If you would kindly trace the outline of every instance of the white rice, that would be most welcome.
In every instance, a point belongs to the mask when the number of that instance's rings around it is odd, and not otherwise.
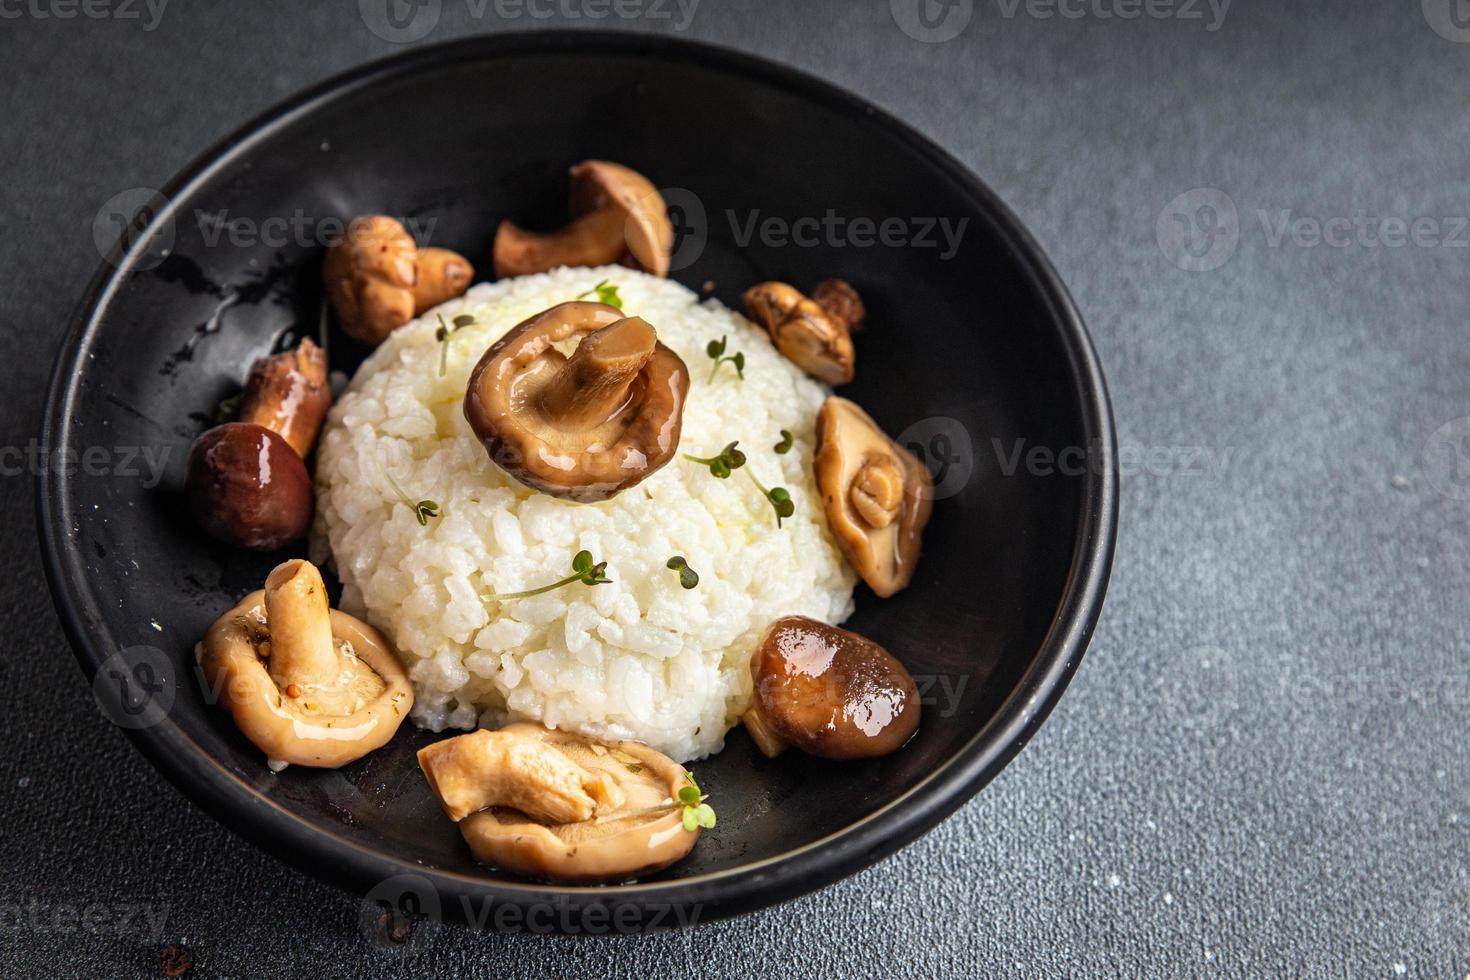
[[[679,284],[617,267],[569,269],[473,287],[465,296],[394,332],[362,366],[331,412],[316,460],[317,516],[312,555],[333,562],[344,584],[343,607],[386,631],[410,667],[416,694],[413,721],[435,731],[529,719],[591,735],[639,739],[683,762],[715,753],[750,701],[749,656],[764,627],[780,616],[798,613],[836,624],[850,615],[855,577],[830,537],[811,475],[815,417],[827,391],[776,352],[763,330],[714,301],[703,302]],[[710,457],[736,439],[763,485],[787,487],[797,508],[778,530],[773,511],[744,471],[719,481],[705,467],[677,457],[644,482],[601,504],[576,504],[526,489],[492,463],[462,416],[468,374],[485,349],[522,319],[590,289],[604,278],[618,284],[626,312],[645,318],[691,369],[680,451]],[[583,548],[605,563],[612,584],[590,587],[578,582],[537,597],[486,604],[479,596],[537,588],[570,574],[571,558]],[[722,336],[745,357],[745,381],[726,363],[710,383],[706,344]],[[449,340],[447,372],[439,377],[438,313],[447,321],[464,312],[477,320]],[[423,527],[389,487],[387,473],[413,498],[437,501],[440,513]],[[700,577],[697,589],[685,590],[665,562],[681,554]],[[785,456],[772,451],[782,428],[795,433],[796,446]]]

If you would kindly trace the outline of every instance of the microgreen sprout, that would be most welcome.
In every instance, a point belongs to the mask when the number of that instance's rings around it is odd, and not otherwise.
[[[475,317],[465,314],[461,314],[453,318],[452,326],[446,324],[442,315],[437,316],[440,325],[436,331],[436,338],[441,347],[440,354],[439,377],[445,376],[447,368],[447,354],[449,345],[448,341],[456,331],[475,322]]]
[[[782,455],[786,454],[793,448],[794,442],[794,436],[790,431],[783,429],[780,432],[781,440],[773,447],[775,452]]]
[[[243,391],[224,399],[218,404],[214,417],[214,421],[217,426],[238,420],[243,402]]]
[[[744,465],[746,461],[744,453],[737,448],[738,441],[729,443],[716,457],[704,458],[695,456],[687,453],[683,454],[684,458],[707,466],[714,477],[721,479],[729,478],[733,470],[738,469]]]
[[[572,562],[573,574],[543,587],[517,592],[492,594],[481,596],[484,602],[518,599],[543,594],[576,582],[591,586],[610,583],[612,580],[605,575],[607,566],[606,562],[596,562],[590,551],[582,550],[575,555]]]
[[[672,570],[677,570],[681,587],[687,590],[695,589],[699,582],[699,576],[688,564],[686,559],[680,555],[675,555],[666,561],[666,567]]]
[[[406,493],[387,471],[383,469],[382,474],[395,494],[404,505],[410,508],[420,526],[427,526],[429,518],[439,516],[439,505],[434,501],[426,499],[415,501]]]
[[[782,519],[790,517],[794,514],[794,503],[787,489],[779,486],[768,489],[756,478],[753,472],[747,471],[751,480],[772,506],[776,516],[778,528],[782,527]]]
[[[609,305],[621,310],[623,306],[623,302],[619,294],[617,284],[604,279],[591,289],[577,295],[575,299],[579,300],[595,293],[598,302]]]
[[[692,833],[698,828],[703,827],[708,829],[716,826],[717,820],[715,812],[711,806],[705,802],[707,795],[702,794],[692,772],[685,772],[686,785],[679,789],[677,796],[678,803],[682,806],[682,823],[685,830]]]
[[[743,380],[743,370],[745,362],[743,352],[737,352],[732,355],[724,356],[727,348],[727,336],[722,336],[720,340],[709,342],[706,348],[706,353],[714,361],[709,377],[709,382],[713,381],[722,363],[729,362],[733,364],[740,379]]]

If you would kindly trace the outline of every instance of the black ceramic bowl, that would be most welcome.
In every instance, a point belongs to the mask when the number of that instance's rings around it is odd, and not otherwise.
[[[39,521],[48,574],[62,621],[95,692],[156,766],[218,819],[302,870],[403,906],[479,921],[488,908],[553,911],[556,926],[612,915],[618,929],[668,925],[748,911],[822,886],[888,855],[950,814],[1006,765],[1053,707],[1083,653],[1103,600],[1115,536],[1117,489],[1111,418],[1102,376],[1077,312],[1038,246],[987,186],[921,136],[849,93],[750,56],[668,39],[590,32],[488,37],[414,51],[331,80],[247,125],[169,185],[93,282],[56,367],[43,431],[49,450],[78,463],[39,478]],[[851,279],[870,305],[869,328],[858,337],[858,379],[842,391],[929,458],[940,487],[917,576],[910,589],[884,602],[862,589],[850,627],[883,643],[921,680],[927,700],[920,732],[902,751],[878,760],[834,764],[793,752],[767,762],[738,728],[721,754],[695,767],[718,804],[720,823],[684,862],[637,884],[583,889],[523,881],[477,865],[418,774],[413,752],[432,738],[407,726],[386,749],[335,772],[292,769],[277,777],[201,689],[190,652],[211,621],[282,559],[218,547],[188,522],[178,494],[188,447],[222,397],[236,390],[251,359],[318,325],[322,242],[340,219],[372,211],[416,219],[421,237],[461,251],[487,271],[494,226],[506,216],[531,227],[557,227],[564,217],[567,166],[589,156],[625,161],[663,187],[681,230],[674,277],[735,307],[745,285],[773,277],[805,287],[829,275]],[[351,370],[362,353],[336,336],[333,367]],[[123,465],[132,446],[167,461],[158,485],[141,457]]]

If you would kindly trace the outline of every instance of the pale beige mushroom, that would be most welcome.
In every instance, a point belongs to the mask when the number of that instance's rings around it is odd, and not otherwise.
[[[668,274],[674,234],[662,196],[646,177],[628,167],[608,161],[587,160],[571,168],[571,223],[552,233],[530,232],[507,220],[499,225],[493,247],[494,268],[498,278],[545,272],[562,266],[587,267],[619,262],[659,277]]]
[[[430,247],[417,250],[417,280],[413,289],[414,303],[414,316],[421,316],[430,309],[461,295],[467,290],[473,278],[474,269],[467,259],[455,252],[444,248]]]
[[[456,821],[476,860],[519,874],[568,882],[622,881],[664,868],[687,855],[699,838],[699,829],[686,830],[677,796],[688,784],[684,768],[645,744],[629,741],[605,743],[531,723],[516,723],[494,732],[475,732],[432,745],[419,752],[420,764],[448,815]]]
[[[267,578],[265,589],[250,594],[214,622],[196,653],[209,690],[216,693],[244,735],[265,753],[273,770],[289,764],[335,769],[383,746],[393,736],[413,705],[413,692],[405,670],[386,639],[376,629],[329,606],[325,586],[316,567],[297,558],[277,566]]]
[[[574,301],[557,305],[519,324],[488,349],[471,373],[464,402],[464,416],[496,464],[525,485],[552,495],[584,502],[605,500],[645,479],[673,457],[679,442],[689,372],[679,356],[659,341],[650,324],[605,304]],[[574,339],[580,342],[568,358],[556,345]]]
[[[932,477],[924,465],[885,434],[873,419],[853,402],[833,395],[824,402],[817,420],[817,447],[814,459],[816,481],[834,537],[851,564],[879,597],[889,597],[909,585],[919,558],[922,534],[932,508]]]
[[[743,301],[749,316],[767,329],[778,350],[807,373],[829,385],[840,385],[852,380],[855,370],[855,351],[851,336],[852,329],[859,324],[864,313],[861,301],[851,286],[840,280],[826,280],[819,288],[830,306],[808,297],[787,283],[772,281],[758,283],[745,291]]]
[[[432,744],[418,752],[419,764],[449,818],[457,822],[476,811],[497,805],[513,808],[543,823],[572,823],[590,819],[599,804],[620,805],[624,795],[606,775],[593,775],[547,742],[502,731],[480,730]]]
[[[473,268],[464,257],[444,248],[418,249],[413,239],[399,221],[381,214],[354,218],[342,239],[329,246],[323,268],[325,287],[344,331],[359,342],[377,346],[393,331],[429,309],[465,292],[473,276]]]

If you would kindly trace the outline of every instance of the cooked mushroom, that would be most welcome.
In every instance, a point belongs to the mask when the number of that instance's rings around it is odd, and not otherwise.
[[[861,331],[866,314],[865,306],[855,288],[845,280],[835,278],[820,281],[812,290],[811,299],[817,303],[838,320],[846,324],[851,332],[855,333]]]
[[[473,267],[461,256],[444,248],[417,249],[413,239],[398,221],[382,214],[354,218],[342,239],[329,247],[323,269],[326,290],[346,334],[365,344],[378,345],[394,330],[425,311],[464,292],[473,276]]]
[[[315,508],[311,479],[301,458],[280,435],[257,424],[228,423],[207,431],[194,443],[188,459],[184,489],[192,516],[210,535],[229,545],[263,551],[275,550],[306,535]]]
[[[926,467],[884,433],[873,419],[853,402],[833,395],[824,402],[817,420],[817,447],[814,459],[815,478],[833,534],[848,560],[877,595],[886,598],[905,588],[911,580],[919,558],[922,534],[932,508],[932,479]]]
[[[768,757],[774,757],[791,744],[812,755],[838,760],[882,756],[902,746],[919,726],[920,706],[916,684],[900,662],[879,645],[860,635],[806,617],[794,616],[778,620],[766,632],[751,660],[755,701],[742,719],[758,748]]]
[[[689,784],[684,768],[641,742],[597,742],[572,733],[552,731],[533,723],[516,723],[494,732],[478,731],[430,745],[419,752],[420,765],[449,817],[456,821],[476,860],[517,873],[563,881],[590,882],[628,879],[664,868],[688,854],[698,839],[700,829],[685,830],[678,792]]]
[[[486,351],[470,375],[464,405],[465,417],[493,460],[517,480],[549,494],[583,502],[604,500],[638,483],[667,463],[677,450],[689,372],[677,354],[658,341],[652,325],[605,304],[573,301],[555,306],[520,323]],[[554,345],[574,339],[581,341],[568,358]]]
[[[307,337],[293,350],[257,360],[252,367],[244,390],[239,421],[258,425],[276,432],[304,459],[311,453],[331,403],[326,353]]]
[[[406,673],[386,639],[376,629],[329,606],[326,588],[316,567],[298,558],[275,567],[262,590],[247,596],[214,623],[196,652],[203,675],[245,736],[265,753],[273,771],[291,764],[322,768],[337,768],[383,746],[393,735],[413,705],[413,692]]]
[[[303,339],[295,350],[256,360],[241,398],[240,421],[217,426],[203,434],[190,450],[184,488],[193,516],[213,537],[232,545],[259,550],[274,550],[305,535],[313,514],[314,500],[310,478],[302,460],[312,451],[331,401],[325,352],[309,339]]]
[[[625,166],[607,161],[588,160],[571,168],[570,210],[573,221],[558,231],[547,233],[530,232],[506,220],[498,227],[493,249],[495,272],[500,278],[544,272],[563,266],[596,266],[619,262],[656,276],[668,275],[674,232],[661,194],[644,176]]]
[[[471,283],[474,273],[473,267],[462,255],[447,249],[432,247],[417,250],[418,267],[416,284],[413,289],[414,303],[414,316],[421,316],[430,309],[463,294]]]
[[[758,283],[745,291],[743,301],[749,316],[767,329],[779,351],[809,374],[830,385],[840,385],[852,380],[855,368],[855,353],[850,331],[860,323],[864,313],[861,301],[851,286],[840,280],[827,280],[819,287],[830,306],[807,297],[788,284],[774,281]]]

